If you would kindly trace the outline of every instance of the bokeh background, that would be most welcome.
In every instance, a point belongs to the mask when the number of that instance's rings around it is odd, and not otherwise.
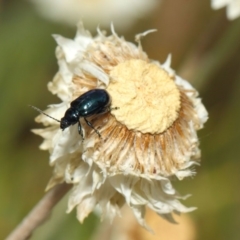
[[[153,8],[131,20],[127,24],[121,25],[121,16],[114,21],[116,32],[130,41],[134,41],[135,34],[151,29],[159,30],[149,35],[142,40],[143,47],[148,54],[150,58],[163,62],[171,52],[172,56],[172,65],[178,74],[192,83],[198,90],[209,113],[209,119],[204,129],[199,132],[202,152],[201,166],[197,168],[197,175],[193,178],[185,179],[180,182],[174,180],[174,185],[181,194],[193,194],[184,203],[189,206],[197,206],[198,210],[188,214],[187,228],[195,233],[186,239],[197,240],[201,239],[240,240],[240,126],[240,18],[232,21],[227,20],[225,9],[215,11],[211,9],[210,0],[193,1],[187,0],[157,0]],[[54,53],[56,45],[51,35],[56,33],[73,39],[76,30],[74,24],[61,21],[53,21],[42,16],[38,10],[38,6],[29,1],[17,0],[1,0],[0,5],[0,239],[4,239],[10,232],[43,196],[45,187],[51,176],[52,169],[48,165],[48,153],[40,151],[38,147],[42,140],[37,136],[31,133],[31,129],[41,127],[34,122],[34,117],[38,115],[34,110],[28,107],[29,103],[44,110],[48,104],[58,103],[59,99],[48,92],[46,84],[52,79],[58,68]],[[75,217],[75,211],[66,215],[67,197],[64,197],[54,210],[49,220],[36,230],[31,239],[35,240],[46,239],[108,239],[97,234],[101,226],[99,218],[93,214],[81,225]],[[84,22],[85,26],[94,34],[97,26],[95,19],[85,17]],[[151,239],[143,234],[133,234],[130,239]],[[141,227],[136,224],[131,224],[134,233],[142,231]],[[153,239],[171,239],[178,240],[180,235],[173,238],[168,238],[161,234]],[[101,26],[109,31],[110,22],[105,19]],[[161,223],[167,230],[169,226],[161,222],[156,224],[161,230]],[[124,10],[121,15],[124,19]]]

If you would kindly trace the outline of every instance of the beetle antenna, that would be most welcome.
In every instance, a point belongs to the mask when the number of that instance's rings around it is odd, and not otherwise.
[[[36,107],[31,105],[28,105],[31,107],[42,114],[43,114],[54,120],[58,122],[62,122],[61,121],[55,118],[54,118],[51,116],[43,112],[43,111]]]

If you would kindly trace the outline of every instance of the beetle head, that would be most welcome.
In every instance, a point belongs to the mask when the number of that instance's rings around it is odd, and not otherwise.
[[[73,108],[69,108],[65,113],[64,117],[62,118],[61,119],[60,124],[60,128],[63,130],[71,125],[72,125],[76,124],[79,120],[79,117],[77,113]]]

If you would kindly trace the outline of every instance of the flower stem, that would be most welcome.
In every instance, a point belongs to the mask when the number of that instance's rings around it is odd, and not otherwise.
[[[71,185],[64,183],[59,185],[58,185],[51,189],[38,203],[32,210],[22,221],[7,237],[6,240],[23,240],[27,239],[32,235],[33,231],[45,221],[49,216],[53,208],[64,195],[71,189],[72,185]]]

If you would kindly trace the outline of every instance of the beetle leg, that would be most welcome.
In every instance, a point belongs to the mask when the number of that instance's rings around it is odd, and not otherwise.
[[[109,111],[113,110],[117,110],[121,108],[119,107],[109,107]]]
[[[98,135],[100,139],[101,137],[101,136],[98,130],[94,128],[92,124],[91,125],[91,121],[90,123],[85,117],[84,119],[85,121],[89,127],[91,127]]]
[[[82,128],[80,121],[78,123],[78,131],[82,138],[83,141],[84,139]]]

